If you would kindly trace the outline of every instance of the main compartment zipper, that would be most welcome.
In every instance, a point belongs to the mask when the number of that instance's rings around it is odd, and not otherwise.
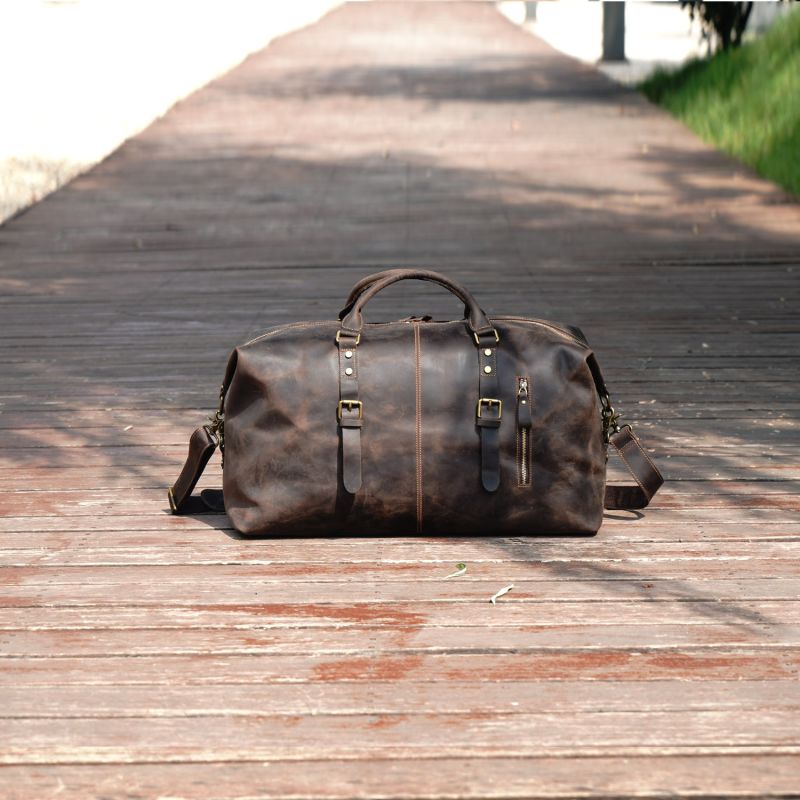
[[[421,347],[420,324],[418,320],[411,320],[414,332],[415,385],[415,462],[416,484],[416,522],[417,532],[421,532],[423,521],[423,485],[422,462],[422,397],[421,374]]]
[[[530,380],[526,375],[517,378],[517,405],[516,410],[517,432],[517,472],[518,486],[525,486],[530,485],[531,477],[531,434],[532,422]]]

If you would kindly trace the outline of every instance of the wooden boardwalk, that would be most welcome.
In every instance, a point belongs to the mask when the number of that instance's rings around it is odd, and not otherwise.
[[[0,795],[3,799],[365,797],[787,796],[800,794],[800,463],[798,443],[800,206],[708,147],[645,101],[545,47],[481,3],[374,3],[342,7],[311,28],[286,37],[181,104],[95,169],[0,229],[0,763]],[[581,325],[596,349],[616,402],[653,450],[669,481],[645,514],[611,512],[596,538],[449,538],[241,541],[222,516],[169,517],[163,488],[175,478],[191,430],[213,409],[228,349],[266,326],[288,320],[334,318],[351,284],[371,269],[419,264],[448,272],[474,290],[488,312],[523,313]],[[415,286],[375,301],[374,318],[426,312],[453,317],[460,309],[444,292]],[[442,581],[460,560],[469,563],[466,577]],[[516,589],[492,607],[489,596],[512,581]],[[204,485],[220,485],[216,465]]]

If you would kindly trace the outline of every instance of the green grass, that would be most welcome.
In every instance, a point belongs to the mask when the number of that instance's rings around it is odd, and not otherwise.
[[[800,11],[794,11],[781,19],[764,35],[733,50],[718,53],[709,59],[693,61],[674,72],[658,71],[638,87],[651,100],[671,112],[706,141],[748,164],[763,176],[800,196]]]

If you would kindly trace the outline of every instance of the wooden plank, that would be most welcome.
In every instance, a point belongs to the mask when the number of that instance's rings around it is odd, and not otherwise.
[[[0,733],[0,760],[3,764],[136,763],[191,761],[286,760],[290,758],[333,759],[411,758],[428,755],[433,747],[441,757],[462,758],[478,749],[485,757],[525,757],[546,755],[625,756],[650,755],[655,750],[666,755],[751,753],[800,754],[800,744],[797,740],[796,710],[761,709],[753,713],[741,709],[734,712],[716,711],[622,713],[616,712],[593,713],[575,712],[568,716],[545,713],[426,715],[402,714],[264,716],[256,717],[220,716],[207,726],[189,725],[179,718],[113,718],[104,721],[104,733],[98,734],[96,719],[6,719]]]
[[[344,565],[325,575],[326,568],[303,564],[282,568],[252,565],[231,568],[217,564],[165,567],[146,566],[89,568],[85,571],[93,575],[91,588],[78,575],[80,567],[65,570],[66,577],[53,578],[54,569],[42,573],[38,567],[9,567],[4,570],[18,600],[50,604],[61,594],[65,603],[114,602],[135,577],[148,584],[157,582],[160,586],[147,586],[136,592],[139,603],[169,602],[174,595],[201,581],[208,584],[198,591],[197,598],[206,598],[216,591],[226,600],[256,597],[267,602],[300,596],[318,585],[312,596],[322,599],[335,598],[348,602],[404,599],[411,583],[419,583],[418,599],[429,602],[482,601],[494,593],[493,587],[514,583],[516,602],[552,597],[560,599],[593,599],[604,592],[628,599],[650,597],[657,600],[678,597],[688,600],[709,599],[718,591],[720,599],[727,599],[737,586],[744,599],[791,599],[791,591],[800,581],[795,561],[741,559],[721,562],[702,560],[702,573],[686,577],[694,565],[691,561],[645,562],[549,562],[538,564],[485,565],[479,575],[454,582],[443,581],[446,569],[403,565],[398,569],[368,568],[358,564]],[[361,586],[377,585],[382,589],[371,597]],[[283,578],[288,569],[293,573]]]
[[[704,507],[664,509],[655,506],[648,510],[646,523],[642,521],[642,514],[622,511],[607,512],[601,538],[608,531],[611,537],[624,530],[633,541],[647,539],[646,530],[657,531],[671,522],[684,522],[696,528],[721,530],[740,521],[742,537],[753,536],[758,539],[765,528],[753,532],[753,525],[766,525],[768,530],[783,527],[785,533],[790,531],[795,517],[791,512],[773,508],[744,508],[735,513],[729,508],[710,508]],[[166,525],[173,531],[203,531],[210,526],[217,530],[229,528],[227,520],[219,515],[208,514],[200,515],[194,520],[183,518],[170,518],[156,501],[156,508],[143,507],[139,516],[112,513],[91,515],[92,506],[87,505],[85,513],[56,518],[54,514],[47,516],[21,516],[0,518],[0,529],[10,533],[17,531],[26,534],[26,539],[17,538],[17,542],[25,542],[30,534],[52,530],[100,531],[149,530]],[[580,537],[555,537],[563,541],[580,541]],[[80,494],[74,496],[76,506],[74,511],[80,511]],[[116,506],[109,508],[95,508],[101,512],[118,510]],[[537,537],[541,540],[549,537]]]
[[[167,509],[151,505],[140,509],[138,514],[114,513],[115,508],[102,509],[109,513],[83,516],[0,516],[0,532],[17,532],[28,535],[38,531],[93,531],[166,530],[173,536],[189,532],[214,530],[218,532],[232,530],[227,517],[221,514],[198,514],[194,518],[170,516]],[[622,510],[604,512],[604,524],[623,526],[633,536],[640,530],[657,530],[662,527],[671,528],[672,539],[679,539],[684,526],[741,525],[746,530],[756,524],[789,526],[797,522],[797,514],[778,509],[738,509],[680,508],[664,510],[655,506],[648,508],[646,516],[642,513]],[[561,537],[557,538],[570,542],[586,540],[592,537]],[[249,541],[265,543],[273,539],[253,539]]]
[[[449,682],[481,681],[490,684],[524,681],[651,681],[678,680],[703,682],[708,680],[751,681],[795,680],[800,669],[800,649],[788,648],[669,649],[651,652],[644,649],[602,649],[516,654],[512,652],[479,654],[467,653],[420,654],[399,646],[396,650],[382,653],[338,655],[221,655],[211,654],[95,657],[7,658],[0,673],[0,691],[8,687],[37,689],[44,686],[171,685],[179,674],[181,686],[265,683],[349,682],[366,683],[390,682],[402,693],[404,681]]]
[[[464,654],[489,652],[537,655],[550,650],[638,650],[646,640],[648,653],[673,649],[710,651],[744,647],[766,651],[784,648],[800,648],[800,624],[746,622],[715,624],[711,622],[693,625],[650,624],[545,626],[505,624],[502,628],[471,624],[469,620],[479,620],[476,609],[463,606],[465,619],[461,626],[438,627],[427,625],[423,615],[419,620],[399,622],[390,627],[378,624],[351,627],[225,630],[137,630],[134,638],[128,630],[90,630],[3,631],[0,658],[42,657],[59,658],[67,656],[98,657],[208,654],[233,655],[320,655],[358,653],[366,655],[405,652],[428,654],[456,652]]]
[[[157,567],[221,565],[233,576],[248,575],[246,570],[232,570],[233,565],[270,567],[269,578],[293,579],[304,574],[299,565],[325,579],[336,578],[360,564],[361,575],[391,579],[408,574],[413,567],[423,579],[442,579],[453,572],[453,558],[468,565],[464,579],[496,576],[497,565],[515,565],[532,570],[544,564],[563,562],[572,564],[612,562],[629,566],[634,563],[680,562],[689,568],[698,568],[698,561],[714,562],[749,561],[766,576],[778,576],[771,567],[782,568],[797,555],[800,530],[791,533],[780,530],[770,539],[751,539],[742,533],[739,539],[692,538],[684,541],[641,540],[624,536],[576,539],[570,549],[555,537],[478,539],[403,539],[395,543],[387,539],[326,541],[325,546],[311,551],[305,541],[277,540],[266,543],[235,539],[222,543],[207,535],[163,542],[163,537],[142,532],[137,542],[94,540],[82,533],[63,533],[48,546],[45,541],[25,539],[15,534],[0,538],[7,545],[0,550],[0,583],[4,574],[11,580],[15,573],[5,568],[37,567],[42,581],[73,582],[87,580],[86,572],[75,567],[124,567],[144,564]],[[98,571],[90,576],[114,575]],[[787,539],[776,540],[781,531]]]
[[[38,706],[30,705],[30,689],[9,687],[4,693],[4,706],[0,711],[0,719],[61,719],[148,718],[302,716],[312,710],[315,715],[430,714],[502,714],[510,717],[536,709],[552,714],[627,712],[632,714],[649,712],[672,713],[774,709],[788,711],[800,709],[800,691],[795,680],[686,682],[665,680],[658,683],[637,680],[584,682],[583,681],[519,681],[495,684],[489,692],[484,681],[459,682],[405,681],[402,693],[393,682],[363,683],[246,683],[193,686],[130,684],[94,687],[89,694],[83,686],[43,686],[37,690]]]
[[[367,625],[388,626],[423,624],[432,628],[478,626],[488,629],[522,626],[618,625],[623,617],[629,625],[681,624],[687,626],[703,626],[712,623],[743,626],[748,630],[762,629],[765,640],[775,642],[777,633],[768,626],[800,623],[800,603],[796,600],[680,600],[651,598],[646,601],[619,600],[608,597],[601,602],[559,601],[510,602],[504,605],[502,614],[477,616],[475,606],[465,608],[463,603],[389,602],[382,601],[357,603],[329,602],[238,603],[136,604],[77,605],[73,606],[57,605],[0,608],[0,631],[41,631],[110,629],[129,632],[134,643],[139,629],[185,631],[198,628],[231,631],[314,628],[349,628]]]
[[[800,419],[797,316],[800,222],[798,204],[701,143],[641,98],[556,54],[482,4],[395,3],[383,4],[349,4],[307,30],[283,39],[177,107],[94,169],[0,229],[0,718],[0,797],[23,800],[47,796],[258,797],[788,797],[800,792],[798,752]],[[596,349],[616,404],[635,424],[669,481],[646,512],[608,512],[596,537],[492,537],[387,537],[247,540],[236,534],[223,514],[169,517],[163,491],[181,466],[188,434],[211,410],[229,349],[275,323],[334,318],[351,285],[370,270],[402,265],[441,268],[472,289],[487,312],[531,315],[580,324]],[[461,308],[448,295],[410,286],[369,304],[372,321],[423,313],[452,318]],[[492,606],[488,596],[511,581],[515,588]],[[464,578],[442,580],[462,560],[469,564]],[[203,484],[218,487],[221,475],[215,460]]]
[[[314,760],[298,759],[265,762],[84,765],[39,765],[0,767],[0,785],[7,800],[26,800],[56,794],[62,800],[82,800],[94,794],[105,796],[185,797],[189,800],[249,800],[255,791],[264,800],[302,796],[336,800],[382,796],[390,786],[395,797],[409,798],[516,798],[663,797],[666,789],[675,797],[721,796],[731,798],[747,797],[790,796],[796,792],[800,755],[727,755],[705,754],[701,756],[641,756],[632,761],[630,757],[540,757],[504,759],[471,756],[464,759],[420,757],[402,760]]]
[[[347,603],[404,602],[410,597],[421,602],[476,602],[491,609],[488,599],[511,579],[455,582],[409,580],[374,583],[349,581],[315,581],[311,576],[306,580],[289,584],[259,580],[173,583],[135,583],[48,584],[30,583],[6,584],[0,591],[0,603],[12,607],[67,605],[128,605],[132,596],[142,605],[181,605],[195,603],[253,604],[257,603],[278,604],[286,602]],[[567,568],[563,577],[552,575],[536,581],[514,579],[514,594],[504,600],[504,605],[554,600],[569,602],[602,602],[610,597],[637,602],[668,598],[688,602],[705,602],[715,600],[796,600],[800,589],[800,578],[738,578],[733,567],[729,579],[671,578],[650,577],[642,570],[630,572],[597,569],[594,576],[582,580],[572,579]]]
[[[60,519],[51,517],[21,518],[0,518],[0,550],[7,550],[12,558],[20,556],[18,551],[37,550],[40,558],[48,557],[80,560],[83,547],[92,555],[98,549],[137,548],[139,560],[146,561],[151,552],[156,559],[163,548],[195,549],[198,554],[209,548],[218,554],[241,553],[243,558],[258,560],[277,560],[284,554],[291,560],[308,553],[308,545],[287,538],[249,539],[238,535],[222,515],[199,515],[195,518],[177,517],[169,520],[170,536],[166,539],[163,528],[164,514],[144,515],[140,517],[108,515],[100,521],[78,517]],[[706,521],[702,519],[686,519],[676,533],[667,518],[657,521],[627,513],[607,512],[600,533],[595,536],[559,537],[514,537],[513,543],[531,548],[550,542],[562,542],[564,557],[579,558],[586,544],[596,541],[611,543],[664,543],[679,546],[690,543],[791,541],[800,539],[800,523],[773,519]],[[475,537],[468,540],[458,537],[431,537],[422,541],[414,536],[402,536],[390,540],[399,558],[410,547],[424,546],[435,549],[445,561],[454,549],[466,547],[465,553],[472,553],[472,548],[503,547],[512,540],[504,537]],[[347,550],[357,549],[362,561],[377,557],[378,547],[385,546],[383,537],[365,537],[355,542],[340,538],[328,540],[322,552],[344,557]]]

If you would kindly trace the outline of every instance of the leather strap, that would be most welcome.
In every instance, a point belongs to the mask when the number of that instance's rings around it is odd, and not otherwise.
[[[630,427],[626,425],[610,437],[610,442],[617,451],[636,482],[636,486],[606,485],[604,505],[605,509],[644,509],[663,483],[663,477],[644,450]],[[220,502],[219,493],[204,489],[203,499],[190,496],[217,445],[204,426],[194,431],[190,440],[188,456],[178,479],[168,491],[170,506],[173,514],[191,514],[210,510],[222,512],[225,508]],[[492,430],[488,427],[481,427],[481,431]]]
[[[397,269],[369,276],[356,284],[339,316],[341,324],[337,339],[340,350],[340,385],[339,420],[342,431],[343,475],[345,488],[353,494],[361,484],[360,430],[364,408],[357,402],[358,418],[349,412],[352,408],[342,402],[346,399],[357,401],[357,381],[349,380],[356,377],[355,367],[349,376],[343,373],[341,353],[343,340],[357,344],[364,323],[362,311],[371,298],[392,284],[404,280],[422,280],[438,284],[447,289],[464,302],[466,321],[478,347],[479,357],[479,394],[476,410],[476,424],[480,430],[481,450],[481,482],[486,491],[495,492],[500,483],[500,449],[499,430],[502,414],[502,405],[500,401],[496,365],[497,332],[470,292],[444,275],[429,270]],[[355,395],[341,394],[345,387],[355,386]]]
[[[188,455],[183,468],[177,480],[168,490],[168,497],[172,514],[195,513],[199,511],[207,510],[206,505],[198,498],[192,498],[191,495],[204,469],[217,447],[217,442],[210,434],[206,426],[202,426],[194,431],[190,438]]]
[[[358,398],[358,332],[342,330],[339,335],[339,368],[340,402],[337,415],[342,436],[342,465],[343,483],[348,492],[354,493],[360,489],[362,481],[360,429],[363,423],[363,407]],[[496,349],[497,345],[494,329],[477,333],[476,340],[479,345],[479,407],[476,411],[476,421],[481,437],[481,481],[486,491],[496,491],[500,482],[499,427],[502,414],[499,402],[487,402],[497,399]],[[605,509],[644,509],[665,480],[628,424],[610,435],[609,440],[635,481],[636,485],[607,485],[604,500]],[[205,467],[219,444],[206,425],[192,433],[186,461],[178,478],[168,492],[170,507],[174,514],[182,514],[224,510],[219,490],[204,490],[202,500],[191,495]],[[596,360],[591,353],[588,360],[601,399],[608,399],[608,393]],[[230,381],[235,362],[233,358],[229,362],[221,397]]]
[[[430,270],[391,270],[383,277],[366,286],[356,285],[360,290],[352,306],[345,306],[339,314],[343,329],[357,332],[362,330],[364,323],[362,312],[367,303],[381,291],[394,283],[404,280],[420,280],[435,283],[445,288],[462,300],[465,306],[465,317],[471,331],[476,335],[494,331],[493,327],[473,296],[468,290],[441,274]]]
[[[367,288],[378,281],[395,274],[408,271],[400,268],[394,268],[374,273],[367,276],[356,283],[352,288],[341,312],[339,316],[340,320],[349,313],[358,298],[363,292]]]
[[[637,486],[613,485],[606,485],[604,504],[605,509],[638,509],[645,508],[664,481],[663,477],[640,443],[629,425],[625,425],[621,429],[610,436],[609,442],[615,449],[636,482]]]
[[[478,345],[479,363],[479,396],[476,409],[476,424],[480,432],[481,454],[481,481],[485,491],[494,492],[500,486],[500,450],[499,431],[502,415],[502,404],[499,398],[499,384],[497,374],[497,362],[496,355],[498,342],[496,333],[494,331],[475,336]]]
[[[358,346],[360,335],[341,330],[337,333],[337,341],[339,357],[339,401],[337,409],[337,416],[341,437],[342,471],[343,485],[347,492],[355,494],[362,486],[361,431],[363,420],[363,405],[359,398],[358,371]]]
[[[369,275],[359,281],[353,286],[347,299],[345,305],[339,315],[340,320],[344,318],[352,309],[354,305],[362,293],[368,288],[382,279],[395,275],[402,275],[409,278],[413,278],[414,274],[417,270],[406,268],[393,268]],[[470,311],[469,307],[465,305],[464,313],[464,317],[468,318]]]

